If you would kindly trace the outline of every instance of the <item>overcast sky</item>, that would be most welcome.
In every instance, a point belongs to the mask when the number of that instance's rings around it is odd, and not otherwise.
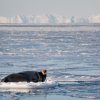
[[[69,16],[67,17],[74,16],[85,17],[93,15],[100,14],[100,0],[0,0],[0,16],[5,16],[9,17],[17,15],[42,15],[49,14],[60,15],[64,15]]]

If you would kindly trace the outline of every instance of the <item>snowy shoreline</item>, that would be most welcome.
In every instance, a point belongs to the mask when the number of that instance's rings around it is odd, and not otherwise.
[[[93,31],[100,31],[100,23],[93,23],[89,24],[0,24],[0,31],[6,31],[4,30],[9,31],[13,31],[11,30],[16,31],[90,31],[88,32]]]

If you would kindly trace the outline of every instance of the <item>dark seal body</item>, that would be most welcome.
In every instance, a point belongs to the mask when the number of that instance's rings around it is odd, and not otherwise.
[[[41,70],[41,72],[31,71],[23,71],[25,72],[15,73],[11,74],[2,79],[1,82],[44,82],[46,79],[46,72],[44,75]]]

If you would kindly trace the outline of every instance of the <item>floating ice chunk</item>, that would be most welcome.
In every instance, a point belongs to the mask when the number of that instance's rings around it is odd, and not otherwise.
[[[33,90],[36,89],[44,89],[53,88],[58,85],[58,83],[53,81],[48,81],[44,82],[40,82],[36,83],[32,82],[29,83],[25,82],[7,82],[9,83],[1,82],[0,85],[0,91],[10,91],[23,92],[28,92],[33,89]]]

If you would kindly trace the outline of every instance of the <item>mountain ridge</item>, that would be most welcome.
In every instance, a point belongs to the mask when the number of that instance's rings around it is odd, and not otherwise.
[[[3,23],[10,24],[71,24],[69,23],[73,24],[77,24],[80,23],[81,24],[96,23],[100,23],[100,14],[97,15],[91,16],[90,16],[87,18],[75,17],[73,16],[69,18],[70,17],[65,16],[51,15],[33,15],[27,16],[23,15],[19,15],[12,17],[9,18],[7,17],[0,16],[0,25],[1,23],[5,24]]]

